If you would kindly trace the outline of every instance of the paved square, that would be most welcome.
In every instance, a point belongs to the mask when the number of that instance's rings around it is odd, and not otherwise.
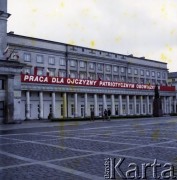
[[[122,173],[126,173],[128,166],[132,163],[137,164],[140,168],[143,163],[153,163],[155,158],[161,164],[170,163],[174,165],[174,175],[177,176],[177,117],[164,117],[160,118],[134,119],[127,119],[106,121],[65,122],[58,123],[46,122],[25,122],[22,124],[6,125],[2,125],[0,131],[0,179],[5,180],[44,180],[42,179],[51,180],[82,180],[86,179],[97,180],[103,180],[106,170],[105,163],[105,159],[110,158],[118,160],[121,158],[125,158],[121,166]],[[150,167],[147,171],[147,179],[152,179],[152,171]],[[163,170],[163,166],[156,171],[160,174]],[[116,172],[115,177],[117,179],[121,179]],[[140,174],[142,173],[143,169],[139,169]]]

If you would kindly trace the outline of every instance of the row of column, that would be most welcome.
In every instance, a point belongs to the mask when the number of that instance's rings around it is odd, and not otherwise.
[[[171,107],[172,101],[172,97],[163,97],[163,112],[164,114],[172,112],[172,105]],[[43,92],[40,92],[39,95],[40,99],[39,108],[39,118],[43,119],[44,110],[43,96]],[[26,118],[29,119],[30,119],[30,94],[28,90],[26,93]],[[67,94],[65,93],[63,93],[63,117],[67,117]],[[75,117],[79,116],[78,115],[78,95],[76,92],[74,95],[74,109]],[[97,94],[94,94],[94,115],[97,116],[99,115],[98,106],[98,99]],[[55,117],[56,103],[55,91],[52,94],[52,117]],[[113,95],[111,95],[111,115],[115,116],[115,96]],[[88,116],[88,97],[87,93],[85,93],[84,98],[85,112],[85,116]],[[133,114],[137,115],[137,97],[135,94],[133,97]],[[130,99],[129,95],[126,95],[126,114],[129,115],[130,113]],[[118,96],[119,104],[119,115],[123,115],[122,95],[120,95]],[[107,103],[106,96],[107,95],[103,94],[103,112],[106,108],[107,110]],[[149,114],[150,110],[149,112],[149,96],[146,96],[146,114]],[[143,96],[140,96],[140,114],[143,114]],[[174,111],[176,114],[176,98],[174,101]]]

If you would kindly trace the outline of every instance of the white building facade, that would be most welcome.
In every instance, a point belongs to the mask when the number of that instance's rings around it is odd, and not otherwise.
[[[0,120],[9,119],[15,120],[36,119],[47,119],[51,112],[53,118],[84,117],[88,117],[93,108],[95,116],[102,116],[104,109],[110,109],[112,116],[141,115],[151,115],[153,111],[153,106],[154,88],[155,84],[159,84],[160,96],[162,100],[162,104],[163,114],[176,113],[176,104],[175,87],[167,86],[168,72],[166,63],[146,59],[143,57],[138,58],[131,55],[125,55],[77,46],[35,38],[17,35],[12,32],[7,34],[5,28],[2,33],[5,40],[1,42],[1,52],[8,43],[10,55],[6,54],[6,58],[1,54],[0,58],[2,63],[7,62],[6,66],[2,65],[0,75]],[[6,7],[3,3],[4,7],[3,12],[6,12]],[[10,111],[12,116],[7,118]],[[9,79],[9,72],[11,75],[11,82]],[[7,95],[10,90],[11,96]],[[9,104],[13,104],[11,109]],[[13,68],[11,64],[15,64]],[[11,97],[9,101],[7,97]],[[2,21],[0,24],[2,26]]]

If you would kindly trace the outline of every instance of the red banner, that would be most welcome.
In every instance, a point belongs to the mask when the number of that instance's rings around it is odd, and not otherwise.
[[[42,76],[38,76],[21,74],[21,82],[30,83],[34,83],[53,84],[63,85],[80,86],[88,86],[97,87],[116,88],[120,88],[144,90],[152,90],[156,87],[154,85],[140,84],[129,83],[121,82],[102,81],[100,80],[88,80],[82,79],[68,78],[58,77]],[[160,86],[160,90],[163,91],[175,91],[175,87],[173,86]]]

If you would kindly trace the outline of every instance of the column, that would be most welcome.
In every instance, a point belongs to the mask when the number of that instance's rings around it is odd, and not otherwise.
[[[149,96],[146,96],[147,105],[146,109],[146,113],[148,116],[149,112]]]
[[[138,114],[137,113],[137,111],[136,106],[137,108],[136,103],[136,95],[133,96],[134,104],[134,115]]]
[[[55,92],[52,92],[52,117],[55,118],[55,111],[56,107],[55,100]]]
[[[65,93],[63,93],[63,118],[66,118],[67,116],[67,94]]]
[[[163,100],[163,113],[166,114],[167,113],[166,108],[166,97],[164,95]]]
[[[174,96],[174,113],[176,113],[177,112],[176,109],[176,98]]]
[[[143,96],[140,96],[140,113],[143,114]]]
[[[115,99],[113,93],[111,96],[111,115],[115,116]]]
[[[122,95],[119,95],[119,115],[122,115],[123,114],[122,109]]]
[[[79,116],[78,115],[78,97],[76,92],[74,95],[74,105],[75,113],[75,117]]]
[[[26,119],[30,119],[30,93],[28,90],[26,93]]]
[[[44,108],[43,103],[43,92],[40,92],[39,97],[40,95],[40,100],[39,109],[40,107],[39,118],[42,119],[43,119],[44,110],[43,112]]]
[[[169,113],[172,113],[172,105],[171,107],[172,104],[172,100],[170,96],[169,98]]]
[[[127,104],[126,102],[127,106],[127,112],[126,110],[128,116],[130,114],[129,103],[129,95],[127,95],[126,98]]]
[[[103,113],[105,109],[107,109],[106,96],[104,93],[103,98]]]
[[[97,98],[97,94],[94,94],[94,115],[97,116],[98,116],[98,109]]]
[[[88,116],[88,108],[87,97],[87,93],[84,94],[84,98],[85,112],[85,117]]]

